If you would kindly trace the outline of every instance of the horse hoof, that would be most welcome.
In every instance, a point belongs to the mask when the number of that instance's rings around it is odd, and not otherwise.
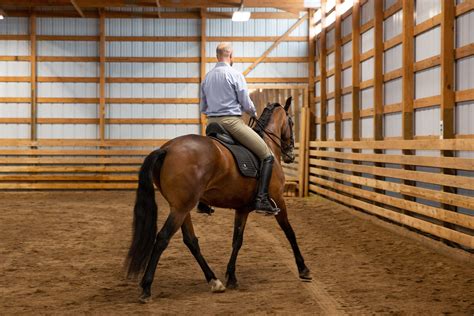
[[[237,281],[233,280],[235,281],[229,281],[229,279],[226,283],[226,288],[229,289],[234,290],[238,289],[238,285]]]
[[[299,273],[299,277],[301,281],[306,282],[310,282],[312,279],[311,273],[310,273],[309,269],[305,268],[304,270]]]
[[[152,295],[146,294],[142,294],[139,299],[139,302],[143,304],[146,304],[151,302],[152,301],[151,296]]]
[[[225,292],[226,288],[225,287],[219,279],[214,279],[209,282],[209,283],[211,286],[211,292],[216,293],[220,293]]]

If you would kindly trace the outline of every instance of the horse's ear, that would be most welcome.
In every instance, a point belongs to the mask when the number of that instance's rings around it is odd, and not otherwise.
[[[289,97],[286,101],[284,109],[286,110],[284,111],[288,111],[288,110],[290,106],[292,101],[292,97]]]

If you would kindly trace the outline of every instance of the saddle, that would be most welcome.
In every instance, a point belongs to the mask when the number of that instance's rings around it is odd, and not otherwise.
[[[206,129],[206,135],[209,137],[218,141],[231,152],[235,160],[239,170],[242,175],[246,177],[257,178],[259,174],[260,165],[260,161],[257,156],[248,149],[238,142],[227,132],[223,126],[217,123],[210,123]]]

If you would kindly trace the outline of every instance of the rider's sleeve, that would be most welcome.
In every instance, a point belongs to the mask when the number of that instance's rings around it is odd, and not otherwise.
[[[208,106],[206,96],[204,90],[204,81],[203,84],[201,86],[200,106],[200,112],[202,113],[206,113]]]
[[[243,75],[239,74],[236,79],[236,89],[238,100],[241,105],[243,110],[251,115],[256,116],[256,110],[254,105],[252,101],[249,96],[247,85],[247,84]]]

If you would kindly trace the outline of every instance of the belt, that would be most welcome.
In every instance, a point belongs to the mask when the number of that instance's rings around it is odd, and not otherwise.
[[[239,117],[240,119],[241,115],[224,115],[222,116],[207,116],[210,118],[214,118],[229,117]]]

